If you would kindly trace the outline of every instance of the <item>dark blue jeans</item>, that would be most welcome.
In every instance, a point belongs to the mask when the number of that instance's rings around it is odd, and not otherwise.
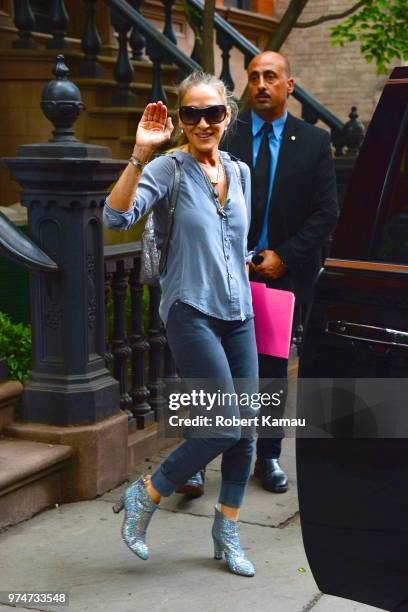
[[[223,379],[230,382],[227,392],[233,392],[232,378],[258,379],[258,363],[253,319],[242,321],[226,321],[209,316],[178,300],[171,306],[166,327],[168,341],[180,375],[184,378],[204,378]],[[254,446],[254,437],[241,437],[240,427],[231,429],[228,435],[211,438],[191,438],[185,441],[171,453],[152,476],[152,483],[161,495],[168,496],[191,476],[204,467],[216,457],[222,453],[221,473],[223,477],[218,502],[231,507],[241,507],[250,473],[251,462]],[[238,407],[231,406],[229,416],[240,416]]]

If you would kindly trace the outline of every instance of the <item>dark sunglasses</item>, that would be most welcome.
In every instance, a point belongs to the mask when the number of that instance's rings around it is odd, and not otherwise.
[[[203,116],[207,124],[214,124],[221,123],[226,118],[227,110],[226,105],[213,105],[202,108],[198,108],[191,106],[181,106],[179,110],[179,117],[182,122],[187,125],[194,125],[199,123]]]

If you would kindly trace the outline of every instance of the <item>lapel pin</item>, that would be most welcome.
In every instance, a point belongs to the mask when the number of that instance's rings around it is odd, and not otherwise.
[[[294,135],[292,135],[291,138],[292,141],[295,141],[296,140],[296,136]]]

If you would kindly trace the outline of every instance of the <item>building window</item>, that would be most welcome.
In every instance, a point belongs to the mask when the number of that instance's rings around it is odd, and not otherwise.
[[[233,7],[249,11],[252,10],[252,0],[224,0],[224,5],[226,6]]]

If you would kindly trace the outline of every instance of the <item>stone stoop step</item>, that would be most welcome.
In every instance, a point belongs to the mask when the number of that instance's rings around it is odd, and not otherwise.
[[[14,418],[14,408],[21,395],[23,388],[22,384],[15,380],[7,380],[0,383],[0,435],[3,428],[11,423]]]
[[[0,437],[0,528],[18,523],[29,518],[40,511],[50,506],[61,502],[62,495],[61,484],[61,472],[69,463],[73,454],[73,449],[69,446],[48,444],[25,440]]]

